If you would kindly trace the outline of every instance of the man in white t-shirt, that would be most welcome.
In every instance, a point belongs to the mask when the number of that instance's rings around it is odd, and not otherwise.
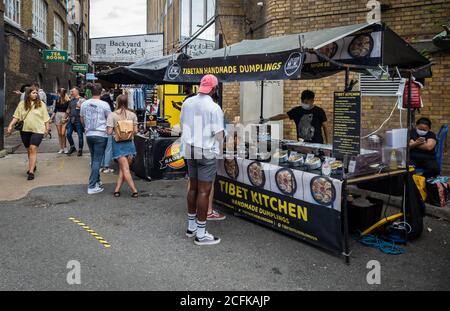
[[[221,153],[221,146],[223,141],[224,129],[224,117],[221,108],[213,101],[212,96],[217,90],[218,86],[218,81],[216,77],[212,75],[207,75],[202,78],[199,90],[197,95],[186,99],[182,106],[180,121],[182,133],[181,139],[183,152],[188,168],[188,173],[190,180],[190,186],[187,199],[188,203],[188,228],[186,234],[189,237],[195,237],[194,242],[197,245],[211,245],[220,243],[220,238],[214,236],[206,231],[206,225],[209,197],[217,170],[217,158]]]
[[[103,191],[103,187],[100,178],[100,168],[107,144],[108,138],[106,130],[106,125],[108,116],[111,112],[110,105],[106,102],[99,99],[102,93],[102,86],[97,83],[87,87],[91,89],[93,97],[90,99],[82,103],[80,111],[81,122],[85,128],[87,144],[88,144],[91,156],[91,171],[88,188],[88,194],[95,194]]]

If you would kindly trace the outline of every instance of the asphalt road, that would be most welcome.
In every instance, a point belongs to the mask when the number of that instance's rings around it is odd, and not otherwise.
[[[35,189],[24,199],[14,202],[0,202],[0,290],[227,290],[450,290],[450,223],[426,217],[424,226],[433,230],[424,232],[422,238],[407,245],[405,254],[396,256],[386,255],[377,250],[365,247],[353,242],[352,262],[350,266],[345,265],[342,259],[294,239],[243,219],[229,215],[226,221],[208,223],[208,230],[222,238],[222,243],[216,246],[202,247],[194,246],[192,239],[185,238],[185,181],[160,181],[149,183],[139,181],[138,186],[145,193],[138,199],[133,199],[124,191],[121,198],[113,198],[113,185],[106,185],[106,191],[102,194],[90,196],[85,195],[86,185],[52,187]],[[367,285],[366,276],[369,271],[366,266],[369,260],[378,260],[381,264],[381,285]],[[66,266],[70,260],[79,260],[81,267],[81,285],[69,285],[66,280],[69,270]],[[68,219],[72,217],[78,219],[102,236],[112,247],[106,248],[84,229]]]

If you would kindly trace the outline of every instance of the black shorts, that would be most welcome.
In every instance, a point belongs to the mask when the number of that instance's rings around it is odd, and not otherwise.
[[[44,134],[41,134],[29,132],[22,132],[24,131],[20,132],[20,133],[22,141],[25,147],[28,148],[32,145],[39,147],[44,137]]]

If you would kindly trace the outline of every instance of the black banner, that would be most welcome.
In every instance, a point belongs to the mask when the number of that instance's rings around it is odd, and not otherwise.
[[[339,211],[325,206],[317,205],[298,200],[292,197],[279,194],[238,182],[218,175],[215,182],[215,189],[214,198],[216,203],[257,222],[288,234],[329,250],[337,252],[342,252],[341,216]]]
[[[361,96],[360,92],[334,92],[334,106],[333,129],[333,154],[338,157],[343,157],[343,155],[359,155],[361,147]]]
[[[213,74],[222,82],[273,80],[300,79],[304,55],[297,50],[292,50],[286,52],[267,54],[261,54],[234,56],[223,58],[199,59],[195,59],[176,61],[171,62],[166,70],[165,81],[174,82],[199,82],[204,75],[209,74]]]

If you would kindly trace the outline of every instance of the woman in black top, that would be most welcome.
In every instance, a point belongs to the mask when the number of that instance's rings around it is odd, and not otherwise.
[[[68,118],[66,112],[68,108],[70,99],[67,92],[63,87],[58,90],[58,98],[54,106],[54,111],[52,117],[52,121],[53,119],[57,128],[60,147],[58,154],[64,153],[66,148],[66,129]]]
[[[438,176],[440,173],[440,169],[436,159],[436,154],[435,149],[437,142],[436,135],[431,130],[431,121],[427,118],[420,118],[416,123],[416,129],[412,130],[410,134],[410,141],[409,145],[410,149],[410,157],[412,164],[416,166],[416,168],[424,170],[423,176],[427,178]]]

